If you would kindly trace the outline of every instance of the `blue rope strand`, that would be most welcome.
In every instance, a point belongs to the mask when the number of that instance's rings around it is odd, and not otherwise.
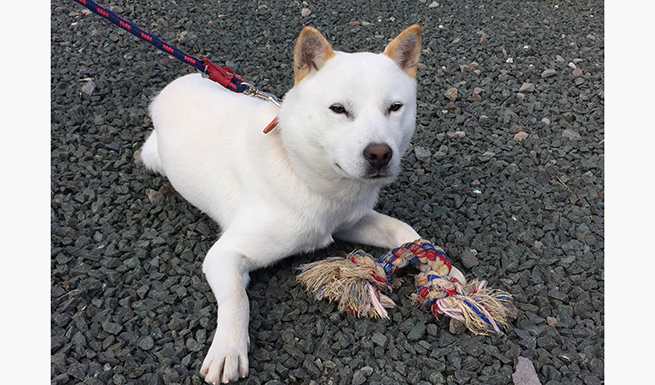
[[[491,323],[493,322],[488,319],[488,317],[478,310],[475,306],[468,302],[469,301],[465,298],[461,298],[462,302],[464,303],[481,317],[491,330],[495,332],[495,330],[492,325],[494,324],[498,327],[499,330],[502,329],[500,325],[496,322],[494,320],[493,324]]]

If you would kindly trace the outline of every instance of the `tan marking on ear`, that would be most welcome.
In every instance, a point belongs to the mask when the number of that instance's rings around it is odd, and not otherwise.
[[[320,70],[326,62],[335,56],[335,54],[330,45],[322,34],[316,29],[307,25],[301,32],[296,43],[294,51],[294,64],[295,84],[297,84],[311,72]]]
[[[410,76],[415,78],[417,74],[417,66],[421,52],[421,33],[419,25],[414,25],[409,27],[399,34],[385,49],[384,54],[390,58],[406,73]]]

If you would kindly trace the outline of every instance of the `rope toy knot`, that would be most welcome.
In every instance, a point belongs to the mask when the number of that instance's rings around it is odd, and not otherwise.
[[[369,254],[361,250],[354,251],[344,258],[332,257],[325,260],[302,265],[296,268],[298,273],[297,278],[319,300],[326,299],[337,304],[338,311],[347,311],[359,317],[389,318],[386,309],[394,307],[395,303],[387,295],[400,285],[400,281],[393,276],[396,271],[411,264],[421,271],[414,277],[417,290],[411,298],[419,308],[430,312],[438,319],[438,314],[444,314],[465,324],[467,328],[476,334],[488,335],[496,333],[502,334],[510,318],[515,317],[516,310],[511,302],[511,297],[507,292],[487,288],[485,281],[460,282],[461,273],[453,267],[443,250],[422,239],[404,244],[381,256],[377,261]]]

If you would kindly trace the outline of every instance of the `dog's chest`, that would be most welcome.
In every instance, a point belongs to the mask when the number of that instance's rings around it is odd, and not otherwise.
[[[300,244],[303,251],[309,251],[325,247],[333,242],[333,234],[338,231],[352,227],[371,209],[365,204],[359,204],[355,205],[347,203],[343,203],[332,207],[325,207],[321,210],[316,210],[313,215],[302,215],[300,226],[295,227],[300,230],[297,234],[297,240]],[[309,214],[311,210],[304,213]]]

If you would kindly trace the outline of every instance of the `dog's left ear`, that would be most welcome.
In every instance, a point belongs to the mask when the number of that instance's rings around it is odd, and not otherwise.
[[[390,43],[385,49],[384,54],[396,62],[401,69],[410,76],[415,78],[417,73],[417,66],[421,52],[421,39],[420,26],[414,25],[407,28]]]
[[[294,64],[295,84],[297,84],[309,74],[313,71],[318,71],[327,61],[335,56],[335,54],[330,45],[325,38],[319,31],[312,27],[306,26],[301,32],[296,43],[294,53]]]

